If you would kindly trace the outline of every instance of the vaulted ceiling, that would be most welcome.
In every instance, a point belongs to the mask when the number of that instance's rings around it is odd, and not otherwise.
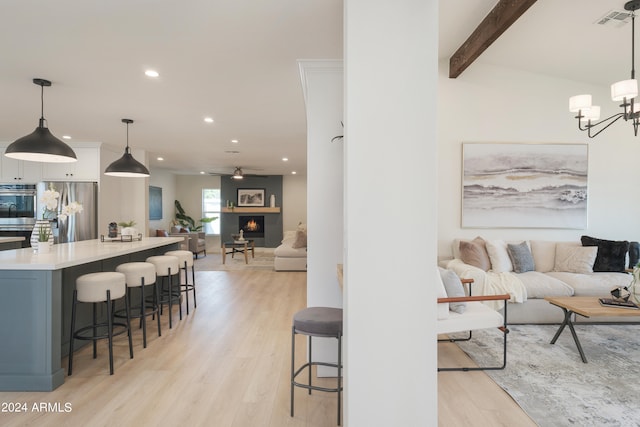
[[[219,172],[232,174],[234,166],[242,166],[247,173],[273,174],[306,173],[306,120],[297,59],[342,59],[342,0],[108,0],[3,0],[0,4],[0,142],[10,142],[34,130],[40,113],[40,88],[32,83],[34,77],[49,79],[54,85],[44,91],[44,113],[55,136],[71,135],[71,141],[100,141],[118,148],[124,147],[126,130],[121,118],[135,119],[129,130],[131,147],[148,150],[152,167],[166,168],[179,173]],[[619,27],[594,24],[611,9],[623,10],[624,1],[600,0],[538,0],[475,61],[603,85],[628,78],[631,64],[630,25]],[[497,4],[497,0],[441,0],[439,58],[447,60]],[[154,79],[143,75],[146,69],[156,69],[161,75]],[[205,116],[215,119],[213,123],[204,122]],[[473,64],[457,78],[474,69]]]

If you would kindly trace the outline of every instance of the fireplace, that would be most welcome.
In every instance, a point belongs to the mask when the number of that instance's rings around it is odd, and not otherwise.
[[[243,236],[246,238],[250,238],[265,237],[264,216],[238,216],[239,224],[239,230],[243,230]]]

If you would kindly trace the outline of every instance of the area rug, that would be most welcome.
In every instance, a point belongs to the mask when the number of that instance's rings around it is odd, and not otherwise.
[[[576,426],[640,426],[640,325],[576,325],[576,331],[589,363],[582,363],[569,329],[565,329],[554,345],[549,344],[559,325],[511,325],[508,337],[508,361],[504,371],[484,371],[518,403],[527,414],[541,427]],[[500,360],[502,336],[498,329],[474,331],[473,341],[457,343],[475,362],[481,365],[494,364]]]
[[[254,259],[249,252],[249,263],[245,263],[244,254],[237,254],[232,258],[230,254],[226,256],[225,264],[222,264],[222,257],[220,253],[209,253],[204,257],[200,257],[194,261],[194,266],[196,271],[226,271],[249,270],[273,270],[274,266],[274,259],[273,250],[269,250],[264,248],[255,249],[255,255]]]

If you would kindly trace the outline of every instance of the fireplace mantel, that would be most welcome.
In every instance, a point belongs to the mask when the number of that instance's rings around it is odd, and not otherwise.
[[[221,211],[223,213],[280,213],[280,207],[240,207],[228,208],[224,207]]]

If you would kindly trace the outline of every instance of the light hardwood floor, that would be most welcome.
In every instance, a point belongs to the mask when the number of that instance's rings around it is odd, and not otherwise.
[[[115,375],[109,376],[106,344],[101,342],[97,361],[92,359],[89,346],[79,350],[74,358],[74,374],[60,387],[52,392],[0,392],[0,403],[26,404],[27,412],[15,413],[0,412],[0,426],[170,426],[175,425],[229,427],[275,427],[292,426],[327,427],[336,425],[336,397],[334,393],[315,392],[310,396],[302,389],[296,389],[296,417],[290,418],[289,411],[290,332],[292,314],[306,305],[306,272],[255,271],[198,271],[195,276],[198,289],[198,307],[180,322],[174,312],[174,329],[168,329],[168,316],[162,316],[162,337],[158,337],[152,322],[148,326],[148,347],[143,349],[140,329],[134,332],[134,359],[128,359],[126,337],[120,335],[115,342]],[[534,425],[510,398],[482,373],[439,373],[440,426],[461,426]],[[465,357],[454,344],[440,344],[440,356],[448,359]],[[297,359],[304,360],[304,337],[299,335]],[[35,411],[43,404],[50,407],[48,411]],[[321,379],[326,385],[334,385],[333,379]]]

